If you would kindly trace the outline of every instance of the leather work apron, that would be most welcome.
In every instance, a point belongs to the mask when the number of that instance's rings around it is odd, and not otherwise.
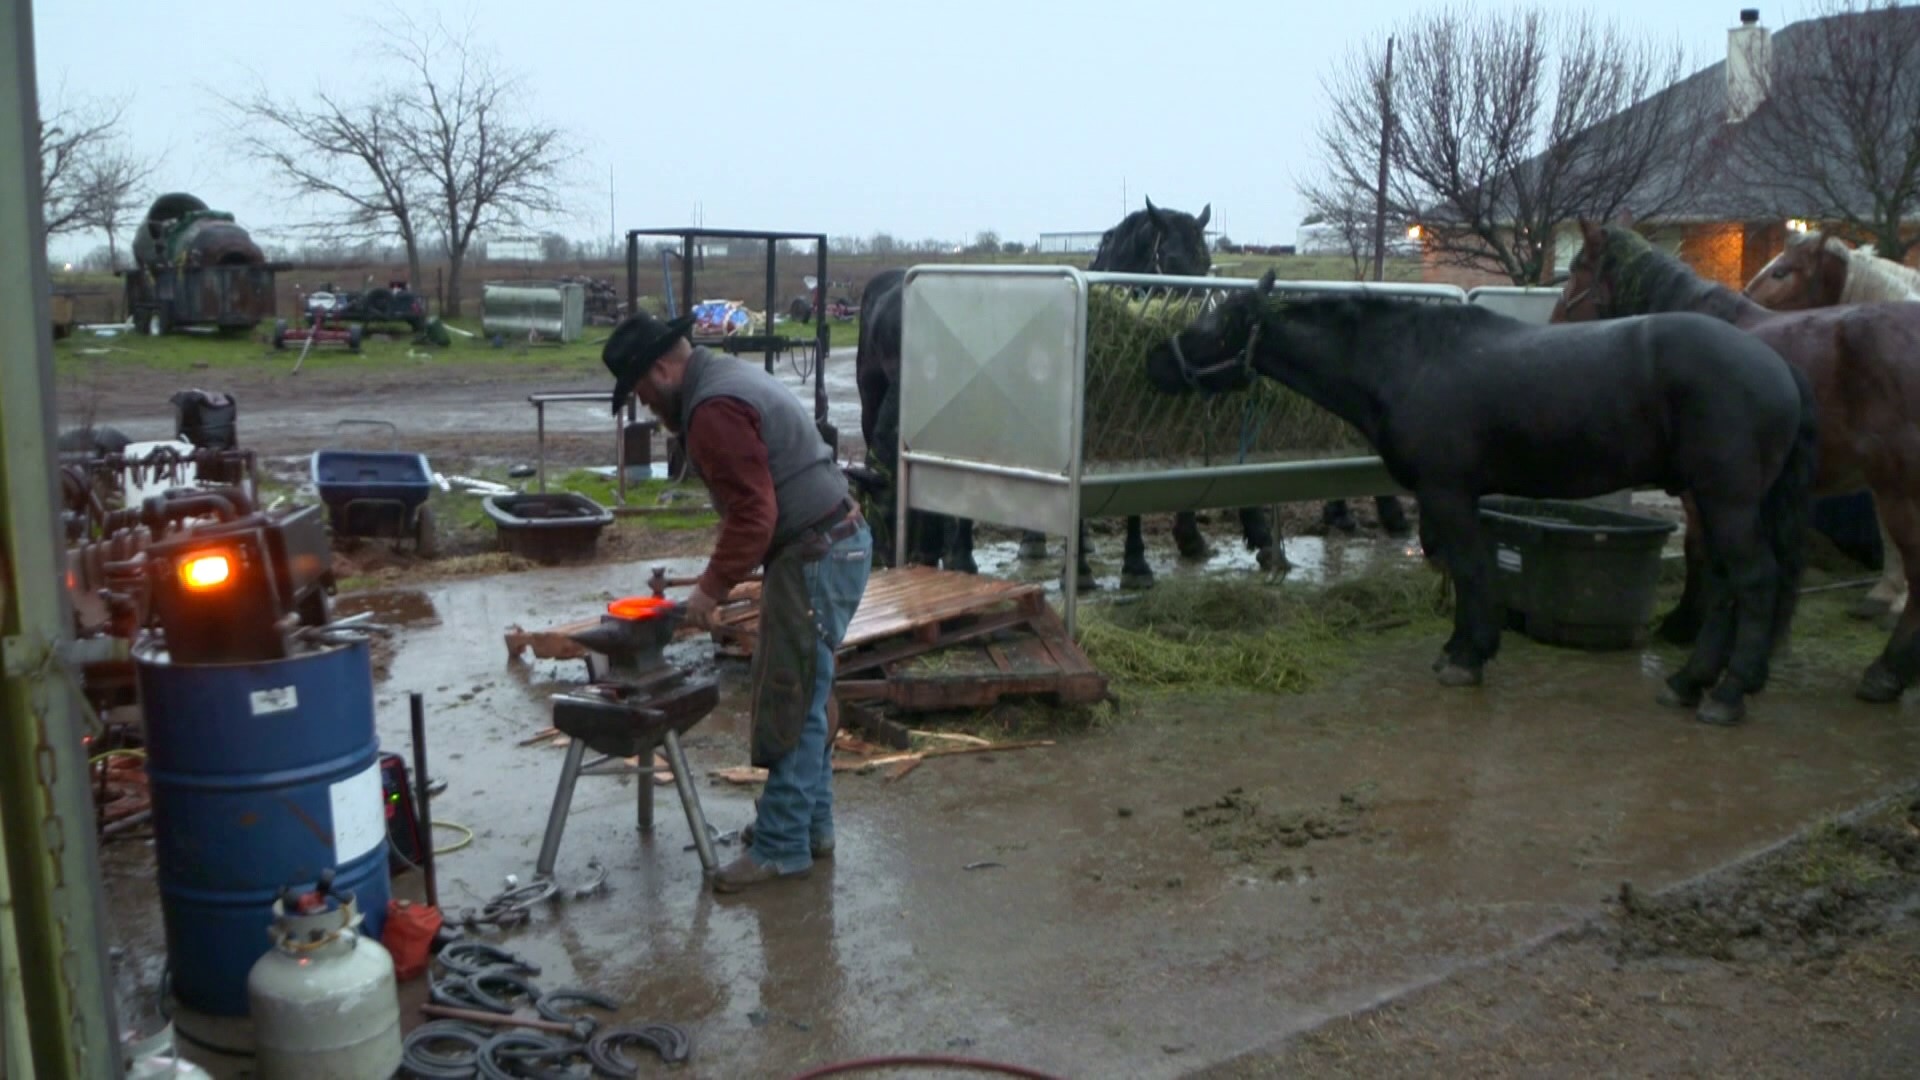
[[[775,550],[764,566],[759,624],[750,673],[752,711],[751,766],[768,769],[796,749],[811,705],[812,692],[818,673],[818,646],[822,636],[812,603],[806,575],[807,566],[824,558],[834,543],[853,533],[863,519],[850,499],[822,521]]]

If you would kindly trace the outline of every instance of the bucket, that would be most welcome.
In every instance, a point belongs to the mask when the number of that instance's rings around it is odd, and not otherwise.
[[[1594,650],[1630,649],[1643,644],[1655,603],[1663,550],[1677,522],[1574,502],[1490,496],[1481,500],[1480,519],[1493,559],[1495,596],[1507,609],[1508,627],[1544,643]]]

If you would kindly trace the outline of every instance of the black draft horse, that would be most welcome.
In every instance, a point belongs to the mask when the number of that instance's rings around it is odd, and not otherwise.
[[[1774,647],[1790,625],[1804,563],[1817,431],[1815,402],[1808,379],[1764,343],[1718,319],[1680,312],[1590,324],[1537,326],[1472,305],[1439,305],[1365,296],[1286,301],[1273,297],[1270,271],[1255,288],[1223,301],[1148,355],[1147,378],[1162,393],[1245,389],[1257,374],[1277,380],[1352,424],[1373,445],[1392,477],[1417,498],[1420,537],[1429,558],[1450,573],[1456,590],[1455,629],[1434,667],[1443,686],[1477,686],[1499,646],[1503,622],[1492,592],[1491,559],[1479,525],[1478,504],[1482,495],[1579,499],[1645,485],[1690,495],[1701,514],[1711,562],[1709,621],[1684,667],[1667,680],[1662,703],[1697,709],[1700,721],[1733,725],[1745,716],[1745,696],[1764,688]]]
[[[875,276],[863,289],[861,300],[862,329],[856,355],[856,381],[862,405],[862,429],[873,468],[884,475],[883,515],[890,511],[898,447],[898,378],[900,359],[904,270],[892,269]],[[1145,208],[1131,213],[1104,234],[1088,270],[1204,278],[1212,267],[1204,230],[1210,218],[1210,203],[1197,216],[1155,205],[1147,198]],[[974,573],[971,520],[911,510],[908,516],[908,561]],[[1245,542],[1262,570],[1285,566],[1285,557],[1274,536],[1270,515],[1262,508],[1242,508],[1239,512]],[[1151,587],[1155,575],[1146,560],[1141,518],[1127,517],[1121,582],[1129,588]],[[1172,534],[1183,558],[1204,559],[1209,553],[1193,512],[1176,513]],[[1077,580],[1082,588],[1092,582],[1086,524],[1081,522]],[[1046,558],[1047,548],[1044,534],[1024,532],[1020,551],[1023,558]]]

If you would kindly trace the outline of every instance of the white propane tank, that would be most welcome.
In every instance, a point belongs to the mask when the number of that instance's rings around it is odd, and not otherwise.
[[[274,903],[273,948],[261,956],[249,973],[248,993],[258,1080],[387,1080],[401,1067],[403,1054],[398,995],[392,956],[379,942],[359,934],[361,918],[351,893],[328,895],[329,874],[316,894],[323,904],[311,913],[289,912],[287,893]]]

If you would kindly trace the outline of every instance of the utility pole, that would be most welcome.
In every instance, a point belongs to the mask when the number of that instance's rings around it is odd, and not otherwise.
[[[1374,235],[1374,281],[1384,281],[1385,232],[1386,222],[1386,198],[1388,179],[1388,160],[1394,123],[1392,90],[1391,86],[1393,61],[1394,38],[1388,37],[1384,72],[1378,90],[1381,118],[1381,138],[1377,178]]]

